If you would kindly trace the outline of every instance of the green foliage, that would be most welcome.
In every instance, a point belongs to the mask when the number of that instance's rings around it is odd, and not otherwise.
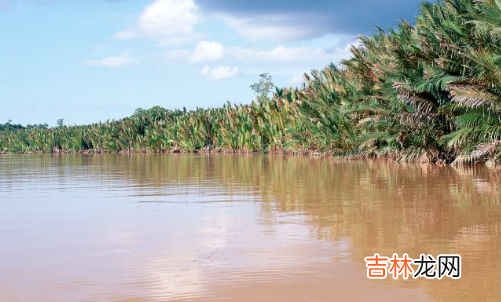
[[[217,109],[177,110],[172,111],[157,107],[148,110],[138,109],[130,118],[85,126],[47,128],[0,125],[0,152],[42,152],[91,150],[97,152],[151,152],[215,150],[233,152],[311,152],[343,156],[385,156],[405,161],[471,163],[501,161],[501,6],[498,0],[445,0],[435,4],[423,3],[414,26],[404,21],[394,28],[369,37],[361,37],[359,45],[352,48],[352,58],[343,61],[340,69],[333,65],[305,76],[305,82],[301,89],[277,89],[270,99],[269,92],[274,87],[270,74],[260,74],[260,82],[251,86],[258,96],[257,101],[249,105],[234,106],[229,104]]]
[[[17,124],[12,124],[12,122],[10,119],[8,122],[4,124],[0,124],[0,132],[3,131],[9,131],[22,129],[25,128],[21,125]]]
[[[272,76],[268,73],[264,73],[259,75],[260,79],[259,82],[250,85],[250,87],[255,93],[258,97],[263,98],[267,98],[275,86],[272,80]]]

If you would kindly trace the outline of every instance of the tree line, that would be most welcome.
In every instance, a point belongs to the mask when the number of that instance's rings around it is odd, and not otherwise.
[[[359,44],[351,49],[352,57],[341,62],[340,66],[330,65],[324,69],[305,74],[304,84],[298,88],[277,88],[271,97],[263,93],[250,105],[225,105],[219,108],[188,110],[168,110],[158,107],[147,110],[138,110],[133,116],[120,120],[81,126],[46,128],[42,127],[22,128],[0,128],[0,151],[17,153],[30,152],[195,152],[199,151],[315,153],[336,156],[363,157],[388,157],[403,161],[442,162],[461,164],[476,163],[497,164],[501,158],[501,0],[445,0],[437,3],[421,3],[419,14],[413,24],[403,20],[396,27],[386,30],[379,28],[376,35],[359,38]],[[254,89],[266,89],[267,79],[263,82]]]

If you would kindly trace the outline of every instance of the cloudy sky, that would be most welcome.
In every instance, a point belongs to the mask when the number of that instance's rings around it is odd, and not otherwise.
[[[320,68],[349,56],[349,48],[358,35],[374,33],[375,24],[385,27],[392,26],[401,18],[412,20],[416,14],[419,0],[300,0],[63,0],[0,0],[0,124],[10,119],[16,123],[47,123],[53,126],[58,118],[64,118],[67,124],[88,123],[129,116],[138,107],[147,108],[158,105],[168,108],[218,107],[228,100],[233,103],[249,103],[254,96],[248,85],[257,81],[259,73],[270,72],[278,86],[294,86],[299,84],[304,72]]]

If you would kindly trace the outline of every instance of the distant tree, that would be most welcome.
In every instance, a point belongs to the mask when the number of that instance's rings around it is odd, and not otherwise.
[[[24,128],[29,129],[47,129],[49,128],[48,124],[29,124]]]
[[[264,73],[259,75],[260,78],[258,82],[251,85],[250,86],[250,87],[255,93],[258,97],[262,97],[264,98],[268,97],[270,92],[272,91],[275,86],[273,82],[272,81],[272,76],[268,73]]]
[[[137,108],[134,113],[133,116],[134,117],[140,116],[145,114],[146,112],[146,110],[142,108]]]
[[[57,122],[58,127],[63,127],[64,125],[64,119],[58,119]]]
[[[6,124],[0,124],[0,131],[4,131],[17,130],[25,128],[22,125],[18,124],[12,124],[12,120],[9,119]]]

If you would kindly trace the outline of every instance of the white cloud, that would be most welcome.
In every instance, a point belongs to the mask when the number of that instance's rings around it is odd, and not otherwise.
[[[338,63],[341,59],[349,57],[351,44],[341,47],[331,49],[304,47],[288,47],[281,45],[271,49],[249,48],[234,46],[223,46],[222,43],[202,41],[192,50],[182,49],[171,50],[166,53],[166,57],[170,59],[184,59],[191,63],[195,63],[222,60],[228,62],[246,64],[266,63],[273,64],[287,64],[291,63],[302,64],[312,62],[322,62],[326,65],[332,62]]]
[[[213,67],[209,66],[205,66],[199,73],[207,79],[213,81],[218,81],[236,76],[239,72],[237,67],[223,66]]]
[[[302,76],[295,76],[293,77],[292,77],[289,83],[289,84],[294,85],[298,85],[304,82],[304,77]]]
[[[224,54],[225,50],[222,44],[217,42],[201,41],[196,46],[193,52],[190,57],[190,62],[201,62],[216,61],[222,58]]]
[[[172,49],[174,50],[170,50],[165,53],[165,57],[168,59],[174,60],[185,59],[190,53],[191,52],[185,49]]]
[[[130,59],[128,55],[121,55],[123,56],[107,57],[102,59],[96,60],[95,59],[91,60],[84,60],[83,62],[85,65],[92,66],[108,67],[113,68],[125,67],[130,65],[134,63],[135,62],[131,59]]]
[[[334,59],[335,53],[329,52],[322,48],[296,47],[286,47],[281,45],[272,49],[266,50],[249,48],[233,47],[230,51],[238,61],[259,62],[283,62],[281,63],[290,62],[303,62],[321,60],[325,60],[327,65],[329,59]]]
[[[201,21],[201,15],[197,6],[194,0],[157,0],[146,7],[140,16],[136,24],[132,29],[121,31],[113,36],[117,39],[131,39],[144,36],[160,40],[163,44],[181,44],[193,40],[197,36],[193,30],[195,25]]]
[[[283,16],[276,15],[272,16],[265,16],[249,18],[234,18],[226,16],[222,17],[227,25],[235,30],[241,35],[251,40],[254,40],[262,38],[275,41],[286,41],[299,40],[309,38],[314,35],[314,31],[308,27],[302,26],[293,20],[295,16]]]
[[[203,62],[216,61],[220,62],[218,67],[205,66],[199,73],[207,79],[215,81],[234,76],[237,74],[250,74],[254,75],[267,72],[277,76],[285,76],[291,79],[289,84],[293,85],[297,85],[303,82],[301,75],[309,72],[313,69],[322,69],[331,63],[339,64],[341,60],[350,57],[350,48],[352,44],[347,42],[348,40],[339,42],[338,46],[332,47],[332,43],[335,39],[320,42],[315,45],[331,45],[328,47],[287,47],[283,45],[268,49],[264,48],[251,48],[236,46],[225,46],[217,42],[201,42],[193,49],[175,49],[168,51],[165,55],[171,64],[199,64]]]
[[[113,37],[114,39],[123,40],[133,39],[138,37],[139,36],[138,32],[137,32],[130,30],[125,30],[127,31],[123,31],[116,33]]]
[[[187,50],[172,50],[166,53],[166,57],[177,59],[185,59],[192,63],[221,60],[233,64],[237,63],[247,65],[252,65],[262,63],[266,63],[270,65],[289,64],[302,65],[314,63],[322,63],[326,65],[332,62],[337,64],[342,59],[350,57],[350,48],[352,44],[348,44],[342,47],[337,47],[329,49],[318,47],[319,48],[303,47],[288,47],[281,45],[271,49],[254,48],[250,48],[234,46],[224,46],[216,42],[200,42],[193,51]]]

